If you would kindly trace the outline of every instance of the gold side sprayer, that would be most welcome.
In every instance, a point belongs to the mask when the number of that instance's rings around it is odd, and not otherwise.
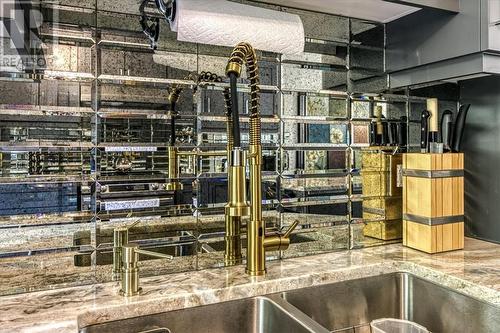
[[[242,42],[235,47],[231,55],[226,68],[226,73],[230,80],[230,100],[231,108],[228,116],[231,120],[233,146],[230,154],[228,180],[229,193],[228,204],[225,211],[226,217],[226,242],[233,231],[234,225],[227,225],[231,218],[240,218],[250,213],[250,219],[247,225],[247,262],[246,273],[254,276],[266,274],[266,251],[277,250],[286,250],[290,243],[290,234],[298,224],[296,220],[285,234],[266,235],[265,226],[262,216],[262,155],[261,132],[261,121],[259,97],[259,72],[255,50],[250,44]],[[249,165],[250,203],[246,201],[245,153],[241,147],[237,92],[237,79],[241,76],[242,66],[246,65],[247,77],[250,82],[250,137],[247,157]],[[235,241],[230,246],[226,243],[226,259],[232,255],[229,251],[234,251]]]

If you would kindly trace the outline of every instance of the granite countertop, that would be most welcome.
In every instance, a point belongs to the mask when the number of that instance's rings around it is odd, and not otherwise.
[[[119,283],[114,282],[0,297],[0,332],[76,332],[78,328],[111,320],[162,312],[188,307],[272,293],[338,281],[395,272],[408,272],[493,304],[500,305],[500,245],[485,242],[473,239],[466,239],[465,250],[433,255],[428,255],[402,246],[398,244],[347,251],[342,251],[312,256],[287,259],[268,263],[268,274],[264,277],[253,278],[246,275],[242,266],[173,274],[140,279],[144,294],[130,298],[118,296]]]

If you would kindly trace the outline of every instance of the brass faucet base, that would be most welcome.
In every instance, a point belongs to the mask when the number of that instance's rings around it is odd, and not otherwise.
[[[243,261],[242,257],[236,258],[227,258],[225,255],[224,260],[224,264],[226,267],[229,266],[234,266],[239,265],[243,263]]]
[[[130,294],[125,293],[121,288],[119,291],[119,295],[122,296],[127,297],[131,297],[135,296],[140,295],[142,291],[142,287],[139,287],[138,291],[135,293],[128,293]]]
[[[251,276],[262,276],[266,274],[267,273],[267,269],[266,269],[259,271],[251,271],[247,269],[245,269],[245,273]]]

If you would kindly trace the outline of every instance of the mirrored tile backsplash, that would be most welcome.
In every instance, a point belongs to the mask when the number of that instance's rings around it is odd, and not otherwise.
[[[113,229],[140,220],[130,231],[130,240],[144,248],[174,256],[174,261],[146,260],[140,263],[142,276],[219,267],[224,266],[224,206],[227,200],[227,158],[220,152],[225,150],[227,138],[222,89],[228,86],[228,81],[196,87],[186,77],[191,73],[211,72],[223,77],[230,48],[179,42],[163,21],[157,51],[153,52],[140,27],[138,4],[131,0],[118,7],[115,1],[63,0],[57,7],[42,1],[40,10],[57,21],[45,21],[39,30],[47,68],[41,72],[21,70],[15,66],[0,69],[0,295],[108,281],[112,278]],[[336,16],[251,2],[255,5],[296,13],[302,18],[306,32],[306,52],[298,57],[258,52],[260,69],[263,157],[263,215],[268,229],[277,231],[300,219],[300,224],[292,236],[290,249],[285,252],[269,252],[268,259],[273,260],[388,243],[363,236],[361,162],[362,148],[370,146],[370,126],[376,106],[382,106],[384,119],[396,121],[408,117],[409,149],[419,147],[419,113],[425,105],[425,98],[387,94],[387,76],[384,71],[384,25]],[[182,191],[168,190],[168,140],[173,131],[180,151],[202,151],[203,156],[182,156],[179,162]],[[249,90],[244,76],[238,84],[243,146],[248,145],[249,109]],[[173,83],[184,88],[177,106],[179,114],[175,127],[171,127],[167,97]]]

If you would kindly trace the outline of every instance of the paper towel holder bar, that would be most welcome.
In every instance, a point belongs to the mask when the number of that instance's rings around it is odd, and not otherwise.
[[[176,4],[175,0],[154,0],[155,3],[157,7],[160,12],[165,18],[169,24],[173,22],[175,18],[176,12]]]
[[[158,17],[154,17],[148,16],[145,12],[145,6],[149,0],[143,0],[139,8],[141,15],[140,24],[144,34],[147,36],[150,41],[150,48],[156,51],[159,37],[160,33],[160,20]]]
[[[139,9],[141,16],[140,22],[143,33],[147,36],[150,41],[150,48],[156,51],[160,33],[160,23],[158,17],[152,17],[146,14],[145,9],[146,5],[151,1],[149,0],[143,0],[140,5]],[[166,2],[163,0],[154,0],[157,8],[159,12],[163,15],[167,22],[170,23],[175,19],[175,0],[170,0]],[[153,23],[150,26],[149,22]]]

